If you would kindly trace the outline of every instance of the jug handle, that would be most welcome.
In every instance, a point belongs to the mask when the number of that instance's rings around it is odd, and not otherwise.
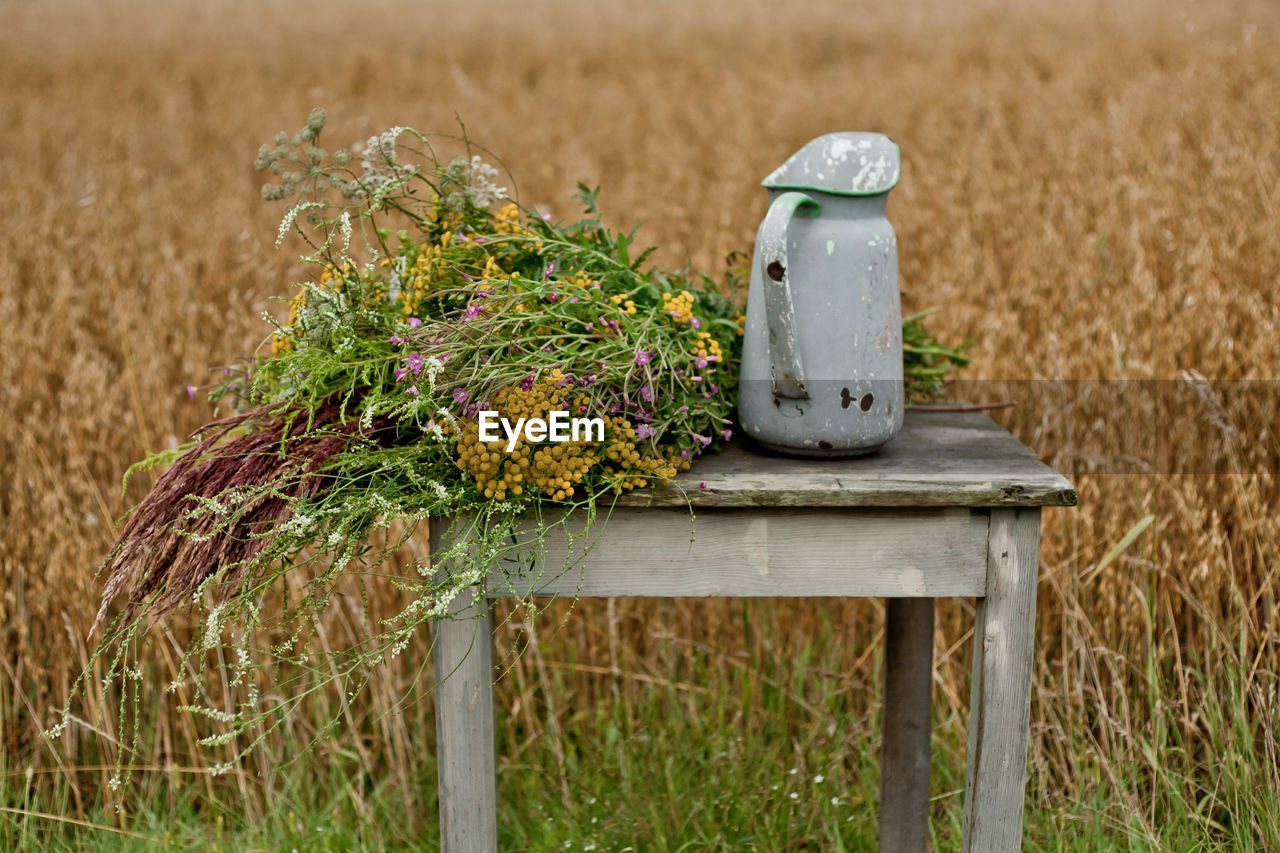
[[[822,211],[818,202],[801,192],[784,192],[774,199],[762,224],[759,235],[759,248],[773,382],[773,391],[776,396],[798,399],[809,399],[797,336],[795,314],[789,277],[788,248],[788,233],[793,216],[815,217]]]

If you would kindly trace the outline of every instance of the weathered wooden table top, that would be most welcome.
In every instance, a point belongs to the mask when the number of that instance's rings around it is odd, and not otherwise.
[[[820,459],[779,456],[738,440],[722,453],[701,457],[690,471],[652,489],[620,496],[617,506],[769,507],[795,506],[818,507],[960,507],[1075,506],[1078,497],[1072,484],[1033,454],[1024,444],[981,412],[931,412],[908,410],[902,432],[893,440],[870,455],[845,459]]]

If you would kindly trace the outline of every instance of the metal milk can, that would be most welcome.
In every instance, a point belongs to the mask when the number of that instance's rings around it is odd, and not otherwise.
[[[900,180],[899,147],[881,133],[831,133],[811,141],[762,182],[770,197],[769,211],[758,229],[748,299],[739,396],[739,422],[746,433],[762,445],[788,454],[833,457],[866,454],[893,438],[902,427],[904,406],[901,314],[895,232],[885,216],[887,194]]]

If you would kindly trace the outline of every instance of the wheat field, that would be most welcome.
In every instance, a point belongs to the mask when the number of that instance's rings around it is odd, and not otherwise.
[[[101,822],[113,754],[113,697],[91,684],[68,735],[53,743],[38,737],[84,664],[113,525],[142,493],[144,477],[121,495],[121,476],[132,461],[177,443],[214,412],[185,392],[264,341],[262,316],[302,273],[295,248],[272,249],[280,209],[262,201],[251,162],[259,145],[324,105],[332,148],[397,125],[467,134],[502,157],[523,203],[568,216],[577,181],[602,187],[601,206],[614,228],[640,224],[660,263],[722,272],[727,252],[748,251],[766,202],[758,181],[811,137],[834,130],[881,130],[901,145],[904,177],[890,199],[906,308],[943,307],[929,322],[947,340],[973,339],[973,363],[956,392],[1017,402],[993,416],[1079,486],[1080,506],[1045,513],[1028,801],[1062,824],[1090,820],[1139,849],[1177,849],[1189,837],[1223,849],[1280,849],[1280,814],[1264,793],[1280,790],[1280,595],[1275,372],[1280,340],[1280,10],[1268,2],[830,2],[577,3],[224,2],[10,2],[0,6],[0,698],[3,839],[39,812]],[[875,735],[879,603],[620,602],[553,612],[519,640],[509,624],[498,643],[533,645],[499,686],[503,711],[519,723],[519,750],[552,740],[594,706],[640,698],[646,684],[693,684],[687,658],[747,671],[763,656],[797,661],[810,638],[835,631],[842,639],[806,665],[844,684],[835,713],[795,725]],[[432,783],[412,756],[430,751],[430,695],[400,710],[396,699],[421,681],[426,637],[343,711],[346,727],[322,734],[317,754],[391,781],[407,807]],[[136,789],[170,806],[189,797],[228,798],[249,818],[271,811],[273,759],[291,754],[289,740],[268,743],[252,769],[211,780],[193,722],[159,703],[174,657],[158,642],[148,675],[157,709],[143,764],[159,768]],[[935,702],[941,729],[961,732],[967,704],[970,602],[939,605]],[[552,750],[554,798],[568,797],[564,756]],[[326,628],[337,641],[360,630],[339,611]],[[738,725],[753,726],[765,709],[740,696]],[[947,793],[935,814],[954,817],[959,798]],[[962,744],[937,759],[963,766]]]

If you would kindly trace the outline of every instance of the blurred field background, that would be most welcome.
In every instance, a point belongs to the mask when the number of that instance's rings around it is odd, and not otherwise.
[[[319,693],[239,770],[213,778],[200,724],[173,709],[174,649],[159,631],[147,671],[145,770],[114,791],[116,699],[92,681],[66,736],[40,739],[81,668],[113,524],[142,493],[143,478],[121,498],[123,469],[149,452],[173,445],[213,413],[185,392],[264,340],[261,317],[302,273],[295,249],[272,250],[280,208],[261,201],[251,159],[277,130],[296,131],[313,105],[330,110],[323,143],[332,150],[397,124],[469,135],[503,157],[525,202],[570,217],[576,182],[602,186],[601,205],[615,228],[640,223],[660,262],[721,272],[727,251],[748,251],[766,203],[757,181],[808,139],[830,130],[883,130],[902,146],[903,180],[891,197],[906,308],[944,307],[930,322],[947,340],[974,338],[972,380],[1013,380],[989,393],[1019,399],[995,417],[1078,484],[1080,507],[1045,514],[1028,796],[1028,850],[1280,850],[1280,648],[1275,411],[1250,394],[1225,395],[1196,376],[1270,389],[1280,351],[1280,12],[1269,2],[763,2],[539,3],[10,3],[0,9],[0,848],[86,850],[155,844],[233,849],[431,849],[437,842],[427,635],[355,699]],[[503,849],[868,849],[874,836],[880,671],[880,602],[615,601],[560,608],[499,637],[499,650],[524,649],[499,686]],[[972,602],[940,604],[935,695],[934,848],[958,849]],[[1100,380],[1157,380],[1194,391],[1201,405],[1163,406]],[[324,629],[335,644],[358,636],[360,619],[338,606]]]

